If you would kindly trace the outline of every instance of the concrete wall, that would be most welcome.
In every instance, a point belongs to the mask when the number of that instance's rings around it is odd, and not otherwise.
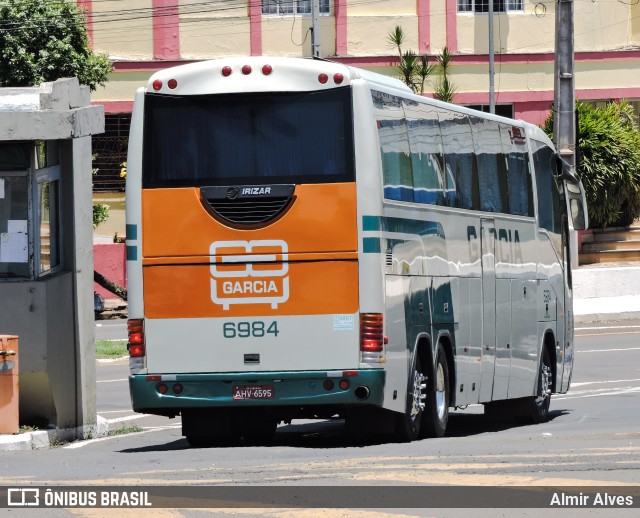
[[[32,279],[0,279],[0,332],[18,335],[20,342],[20,396],[21,422],[48,423],[56,428],[60,439],[83,438],[94,433],[96,425],[95,386],[95,353],[93,299],[93,239],[92,214],[91,134],[104,131],[104,114],[101,106],[89,106],[89,91],[74,78],[45,83],[39,87],[12,89],[0,88],[0,141],[57,141],[60,171],[61,263],[59,269],[41,277],[36,273]]]

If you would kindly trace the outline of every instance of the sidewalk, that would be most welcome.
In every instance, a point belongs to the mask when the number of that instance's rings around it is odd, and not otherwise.
[[[636,262],[628,263],[606,263],[582,266],[573,271],[574,301],[574,313],[576,322],[606,322],[636,320],[640,320],[640,264]]]

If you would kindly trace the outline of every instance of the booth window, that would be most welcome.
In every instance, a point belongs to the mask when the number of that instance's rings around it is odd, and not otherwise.
[[[60,172],[56,142],[1,142],[0,147],[0,279],[14,279],[37,278],[55,270],[61,265],[60,240]]]

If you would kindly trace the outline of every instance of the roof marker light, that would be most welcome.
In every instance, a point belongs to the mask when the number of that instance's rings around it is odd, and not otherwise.
[[[173,79],[170,79],[167,84],[170,89],[175,89],[177,86],[177,80]]]
[[[334,81],[336,84],[340,84],[343,82],[344,78],[343,74],[339,73],[335,73],[333,77]]]
[[[157,79],[152,83],[153,89],[157,91],[161,89],[163,85],[162,81],[158,79]]]
[[[244,65],[242,68],[242,73],[245,75],[247,75],[251,73],[252,71],[252,69],[250,65]]]
[[[318,80],[321,84],[325,84],[328,82],[328,78],[327,74],[323,73],[322,73],[318,75]]]
[[[265,64],[262,68],[262,73],[267,76],[271,74],[273,70],[271,65],[267,64]]]
[[[232,72],[232,68],[229,66],[224,66],[221,71],[222,75],[225,77],[226,77],[230,76]]]

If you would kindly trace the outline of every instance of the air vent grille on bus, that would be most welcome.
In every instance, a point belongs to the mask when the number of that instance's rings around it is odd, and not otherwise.
[[[217,187],[208,187],[202,188],[202,196],[216,215],[225,220],[234,223],[244,225],[251,225],[269,222],[282,213],[290,203],[294,189],[294,185],[273,185],[267,186]]]

